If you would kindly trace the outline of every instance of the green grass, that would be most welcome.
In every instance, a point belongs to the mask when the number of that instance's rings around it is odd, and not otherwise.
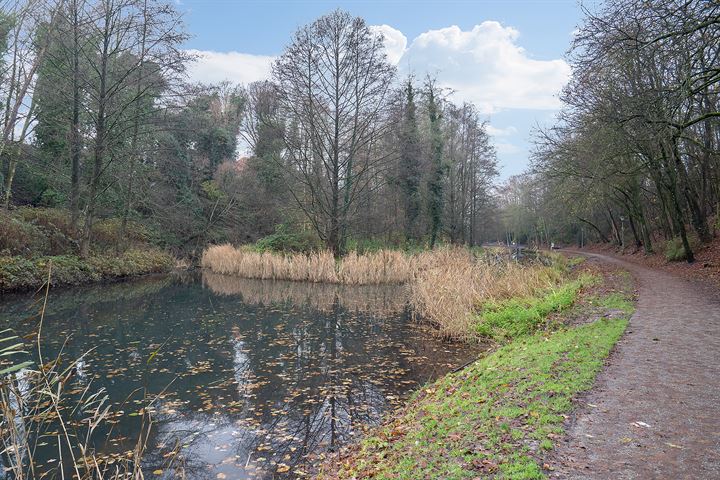
[[[573,305],[578,294],[582,287],[591,284],[597,280],[589,275],[582,275],[578,279],[565,283],[538,296],[526,298],[514,298],[497,303],[489,303],[484,305],[477,315],[477,331],[480,335],[498,340],[504,340],[514,338],[531,333],[537,329],[545,320],[550,313],[563,311]]]
[[[561,434],[565,414],[571,410],[573,396],[590,388],[605,359],[627,325],[626,318],[601,319],[593,323],[571,328],[565,328],[551,334],[538,334],[521,337],[457,373],[448,375],[416,394],[404,413],[361,443],[359,450],[342,465],[337,478],[418,479],[469,479],[483,477],[515,479],[539,479],[545,477],[540,464],[543,455],[554,447],[554,438]],[[573,289],[569,288],[541,301],[564,306]],[[609,299],[608,304],[617,304],[616,299]]]
[[[618,310],[628,314],[632,313],[634,309],[634,305],[631,299],[630,299],[625,295],[616,292],[605,296],[599,297],[592,297],[587,300],[593,305],[610,310]]]

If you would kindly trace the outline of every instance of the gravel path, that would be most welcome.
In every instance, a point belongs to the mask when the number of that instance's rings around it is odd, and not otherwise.
[[[604,371],[598,378],[595,388],[580,400],[580,407],[569,420],[566,440],[558,445],[549,463],[554,467],[549,478],[566,479],[720,479],[720,292],[714,288],[610,257],[591,254],[592,259],[616,264],[629,271],[636,277],[639,285],[639,298],[636,312]]]

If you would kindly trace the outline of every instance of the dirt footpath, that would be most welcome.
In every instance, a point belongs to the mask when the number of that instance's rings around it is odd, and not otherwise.
[[[549,462],[555,470],[547,472],[552,479],[720,479],[720,293],[717,289],[617,259],[600,255],[589,255],[593,260],[614,263],[631,272],[639,283],[639,298],[636,312],[603,373],[598,378],[595,388],[581,399],[579,408],[569,420],[566,440],[558,445]]]

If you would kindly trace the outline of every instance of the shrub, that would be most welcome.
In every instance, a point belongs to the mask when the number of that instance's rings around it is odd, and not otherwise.
[[[45,238],[46,247],[42,249],[36,248],[32,249],[32,253],[36,255],[57,255],[77,252],[77,247],[78,243],[72,228],[69,214],[66,210],[51,208],[35,208],[25,207],[17,210],[16,217],[22,221],[36,226]]]
[[[158,273],[167,271],[173,267],[174,263],[174,259],[168,254],[158,250],[131,250],[119,256],[100,256],[92,257],[89,261],[93,268],[103,278],[123,277],[151,273]]]
[[[56,208],[38,208],[24,207],[17,210],[16,216],[26,222],[32,223],[46,230],[56,230],[68,237],[72,237],[74,233],[71,227],[71,220],[68,211]]]
[[[42,193],[38,202],[40,206],[47,207],[57,207],[64,204],[67,200],[66,196],[62,193],[52,188],[49,188]]]
[[[48,269],[48,265],[52,262],[52,270],[50,278],[51,285],[75,285],[99,280],[101,277],[90,264],[76,256],[68,255],[61,255],[57,256],[43,257],[35,260],[35,264],[39,270],[43,273],[40,284],[45,281]]]
[[[686,260],[686,254],[681,237],[676,237],[666,242],[665,247],[665,258],[669,261],[679,261]],[[689,235],[688,240],[690,244],[690,248],[694,251],[698,247],[699,243],[696,237]]]
[[[153,250],[144,251],[136,250],[131,250],[120,256],[100,256],[92,257],[86,260],[73,255],[44,256],[33,259],[28,259],[21,256],[8,256],[0,257],[0,290],[20,290],[40,287],[47,281],[49,266],[52,262],[52,270],[50,278],[51,285],[73,285],[97,281],[103,279],[111,279],[153,273],[166,272],[174,266],[174,259],[169,255],[161,251]]]
[[[257,251],[262,252],[293,253],[309,253],[321,251],[322,247],[320,240],[314,232],[308,230],[299,232],[293,232],[285,225],[277,225],[275,233],[261,239],[256,242],[255,247]]]
[[[32,253],[39,252],[44,253],[48,245],[48,239],[41,229],[36,226],[16,218],[5,212],[0,211],[0,254],[11,255],[28,255]]]
[[[26,258],[18,256],[4,256],[0,258],[0,290],[4,290],[27,289],[42,285],[42,272],[35,262]]]
[[[99,221],[94,224],[92,230],[93,239],[97,244],[107,247],[111,247],[116,245],[121,234],[122,220],[118,218],[107,218]],[[131,244],[143,244],[148,242],[150,238],[150,234],[147,228],[140,223],[133,220],[127,220],[126,230],[123,234],[124,241]]]

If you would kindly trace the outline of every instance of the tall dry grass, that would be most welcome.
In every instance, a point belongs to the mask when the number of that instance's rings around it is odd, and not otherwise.
[[[288,255],[255,252],[227,245],[210,246],[203,254],[201,265],[213,272],[257,279],[303,281],[318,283],[332,283],[354,285],[399,284],[411,282],[420,270],[431,260],[428,253],[409,255],[396,251],[383,250],[362,255],[351,253],[338,262],[328,250],[307,255],[300,254]]]
[[[304,281],[322,283],[357,285],[408,284],[410,291],[410,305],[416,317],[436,325],[441,336],[468,339],[473,336],[474,313],[484,302],[496,302],[514,297],[528,297],[559,284],[563,278],[560,270],[539,262],[523,265],[494,252],[479,256],[464,248],[443,248],[411,255],[387,250],[361,255],[351,253],[338,262],[328,251],[309,255],[284,255],[255,252],[227,245],[209,247],[203,254],[202,266],[212,272],[256,279]]]
[[[523,265],[509,260],[497,262],[475,257],[466,250],[461,249],[439,250],[434,253],[434,261],[419,272],[411,286],[410,302],[415,316],[436,325],[441,335],[454,338],[468,338],[473,336],[473,324],[477,321],[472,317],[477,307],[487,302],[495,302],[515,297],[527,297],[558,284],[562,279],[562,274],[558,269],[538,263]]]

